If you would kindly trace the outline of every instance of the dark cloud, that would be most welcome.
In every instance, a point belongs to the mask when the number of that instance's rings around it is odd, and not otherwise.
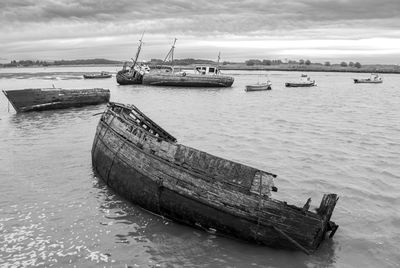
[[[0,4],[1,16],[2,21],[14,22],[18,21],[27,22],[47,22],[72,19],[103,22],[108,21],[122,22],[144,20],[171,19],[182,20],[189,19],[200,28],[212,25],[215,30],[222,28],[229,32],[236,32],[238,24],[247,24],[248,28],[253,27],[253,31],[261,28],[292,27],[299,25],[300,27],[311,26],[314,22],[329,23],[338,21],[365,20],[398,18],[400,13],[400,2],[396,0],[373,1],[369,0],[354,0],[350,1],[344,0],[333,1],[329,0],[306,0],[292,1],[288,0],[276,1],[235,0],[217,1],[213,0],[199,1],[165,0],[157,1],[151,0],[147,1],[127,0],[114,1],[104,0],[73,0],[69,1],[51,0],[35,1],[31,0],[19,1],[2,0]]]
[[[0,50],[20,52],[36,45],[38,50],[44,48],[43,44],[58,44],[52,46],[67,49],[71,45],[92,47],[109,42],[97,38],[107,37],[114,38],[114,42],[125,46],[130,39],[130,47],[141,31],[146,30],[146,38],[153,37],[149,46],[166,42],[165,37],[183,36],[188,39],[204,40],[208,39],[221,40],[233,40],[240,39],[249,40],[268,39],[290,40],[305,39],[309,40],[320,39],[365,39],[378,37],[399,38],[400,33],[396,26],[400,24],[400,0],[335,0],[259,0],[206,0],[198,1],[176,0],[113,0],[25,0],[21,1],[9,0],[0,0],[0,34],[2,38]]]

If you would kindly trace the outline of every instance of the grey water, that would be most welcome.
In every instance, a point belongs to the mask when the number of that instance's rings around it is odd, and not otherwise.
[[[15,89],[42,87],[85,88],[101,87],[110,89],[112,101],[134,104],[156,122],[177,138],[178,142],[277,174],[275,184],[279,190],[273,197],[301,207],[310,196],[313,208],[317,207],[324,193],[337,193],[340,198],[331,219],[341,225],[332,240],[327,239],[313,255],[308,256],[301,252],[273,249],[211,234],[167,220],[144,210],[120,197],[94,175],[91,164],[91,147],[100,113],[105,109],[105,105],[21,114],[16,114],[2,93],[0,97],[0,267],[400,267],[400,75],[383,74],[384,84],[353,84],[352,78],[361,78],[369,74],[335,73],[309,73],[319,86],[310,88],[285,88],[283,83],[300,78],[299,72],[224,71],[236,79],[232,88],[184,88],[152,87],[140,85],[119,86],[114,79],[83,80],[82,73],[106,70],[114,73],[121,67],[69,67],[0,69],[0,89]],[[272,80],[272,91],[245,93],[245,85],[266,80]]]

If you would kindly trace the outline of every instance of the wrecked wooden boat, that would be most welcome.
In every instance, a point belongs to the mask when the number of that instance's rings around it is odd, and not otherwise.
[[[298,207],[273,198],[272,192],[278,191],[273,182],[276,175],[245,165],[224,159],[178,143],[174,137],[154,122],[133,105],[126,105],[113,102],[109,103],[98,124],[92,148],[92,163],[96,174],[120,195],[148,210],[180,222],[219,234],[227,235],[273,247],[296,249],[309,253],[315,251],[328,233],[333,236],[339,226],[330,220],[338,198],[336,194],[325,194],[316,213],[309,210],[310,198],[303,207]]]
[[[142,34],[136,54],[135,59],[131,59],[134,61],[129,65],[126,61],[124,64],[122,70],[118,71],[116,75],[116,80],[118,84],[123,85],[142,84],[143,74],[148,73],[150,69],[147,65],[143,64],[138,64],[138,58],[140,54],[141,48],[143,44],[142,40],[143,38],[143,34]]]
[[[143,76],[143,84],[155,86],[163,86],[186,87],[231,87],[234,81],[234,78],[230,76],[222,75],[219,66],[220,55],[218,55],[218,64],[214,66],[203,65],[195,66],[194,71],[176,71],[176,69],[173,65],[162,69],[155,68]],[[170,62],[172,65],[174,60],[173,58],[176,38],[171,48],[164,60],[163,63]]]
[[[215,66],[196,66],[193,73],[182,71],[176,72],[174,68],[166,69],[168,71],[161,71],[155,70],[149,73],[144,75],[143,80],[143,84],[147,85],[158,86],[164,86],[187,87],[229,87],[233,85],[234,79],[233,77],[222,75],[220,74],[220,70]]]
[[[110,93],[109,89],[98,88],[86,89],[72,89],[50,88],[31,88],[33,89],[10,90],[3,90],[3,92],[13,106],[17,113],[24,112],[67,108],[72,107],[78,107],[88,105],[94,105],[108,102],[110,98]]]

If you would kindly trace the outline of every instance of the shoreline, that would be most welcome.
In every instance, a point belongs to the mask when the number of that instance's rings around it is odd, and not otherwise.
[[[323,66],[315,65],[307,66],[289,65],[289,66],[285,64],[273,66],[268,66],[258,65],[254,66],[232,65],[221,65],[220,68],[222,70],[243,70],[266,71],[283,71],[306,72],[330,72],[353,73],[365,73],[396,74],[400,74],[400,66],[396,66],[390,65],[391,66],[379,65],[366,65],[359,68],[353,67],[327,66]]]
[[[246,66],[242,64],[228,64],[226,65],[220,65],[220,69],[226,71],[278,71],[301,72],[329,72],[352,73],[369,73],[392,74],[400,74],[400,66],[370,65],[362,66],[361,68],[351,67],[329,66],[317,66],[319,65],[304,66],[288,65],[286,64],[271,66],[258,65],[254,66]],[[41,66],[35,65],[29,66],[7,67],[0,67],[0,70],[11,69],[43,68],[73,67],[118,67],[122,68],[122,66],[115,64],[79,64],[71,65],[67,64],[65,65],[57,65]],[[192,69],[197,65],[176,65],[175,68],[188,69]]]

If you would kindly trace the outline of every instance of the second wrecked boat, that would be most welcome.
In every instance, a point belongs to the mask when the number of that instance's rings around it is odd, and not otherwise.
[[[172,65],[168,68],[159,68],[161,69],[154,68],[147,74],[143,75],[143,84],[155,86],[163,86],[186,87],[231,87],[234,81],[234,78],[230,76],[222,75],[220,71],[219,64],[220,56],[218,56],[218,61],[217,65],[213,66],[202,65],[200,66],[195,66],[194,72],[178,71],[177,73]],[[173,65],[174,57],[173,59],[176,38],[171,48],[163,62],[164,64],[168,59]]]
[[[77,107],[88,105],[93,105],[108,102],[110,98],[110,90],[101,88],[81,89],[72,89],[50,88],[33,88],[29,89],[9,90],[2,90],[14,108],[18,113],[23,112],[36,111]]]
[[[303,208],[294,206],[273,198],[271,191],[276,191],[273,181],[276,175],[245,165],[224,159],[178,143],[175,138],[155,123],[134,106],[115,103],[109,103],[98,124],[92,148],[92,164],[97,175],[119,194],[146,209],[177,221],[204,229],[274,247],[298,249],[308,253],[316,250],[329,231],[331,238],[339,226],[330,220],[338,198],[336,194],[325,194],[316,213],[308,210],[310,198]]]

